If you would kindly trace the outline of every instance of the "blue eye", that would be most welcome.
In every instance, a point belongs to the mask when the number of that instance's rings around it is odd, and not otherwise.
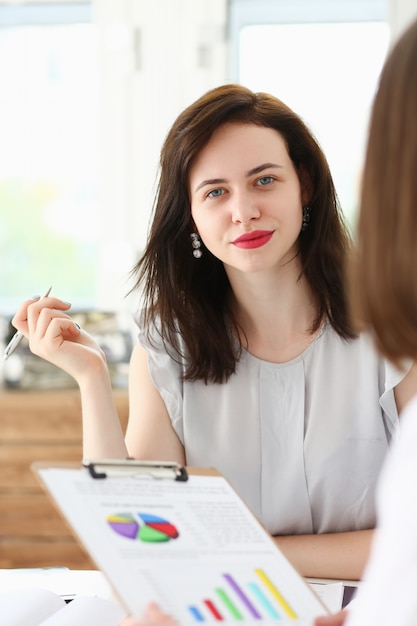
[[[269,184],[274,180],[272,176],[263,176],[257,180],[257,184],[261,185],[259,186],[264,186]]]
[[[219,197],[224,194],[224,190],[219,188],[211,191],[207,194],[210,197],[216,198]]]

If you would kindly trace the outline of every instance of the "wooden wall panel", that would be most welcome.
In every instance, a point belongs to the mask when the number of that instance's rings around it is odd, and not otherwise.
[[[51,442],[62,440],[80,443],[81,437],[81,405],[78,390],[47,392],[13,391],[3,392],[0,397],[1,417],[1,439],[10,442],[34,441]]]
[[[8,446],[0,443],[0,489],[5,488],[26,488],[31,487],[40,489],[38,481],[31,470],[30,465],[33,461],[75,461],[80,462],[82,458],[81,447],[81,442],[78,445],[61,443],[49,444],[43,445],[37,442],[33,444],[25,442],[20,445],[15,444]]]
[[[95,566],[72,534],[68,526],[29,468],[34,461],[82,461],[82,449],[81,406],[78,389],[45,391],[0,391],[0,568],[66,566],[72,569],[91,569]],[[114,395],[123,428],[127,425],[128,411],[128,398],[126,390],[115,390]]]
[[[73,537],[69,536],[62,539],[51,541],[41,537],[27,538],[6,537],[0,536],[0,568],[52,567],[62,566],[77,570],[88,569],[96,569],[96,567],[84,550],[76,541]]]
[[[71,534],[69,526],[47,494],[43,493],[7,493],[2,495],[0,502],[1,537],[6,536],[10,537],[14,536],[27,538],[32,537],[50,537],[60,538],[65,537]]]

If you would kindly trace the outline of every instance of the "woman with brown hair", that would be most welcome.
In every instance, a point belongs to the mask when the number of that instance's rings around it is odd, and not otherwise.
[[[354,304],[363,328],[372,332],[378,349],[386,358],[400,366],[410,360],[414,363],[402,387],[405,408],[401,411],[399,435],[385,463],[377,491],[378,530],[374,540],[363,586],[353,607],[346,626],[379,626],[384,623],[405,626],[417,625],[417,364],[417,281],[415,277],[417,265],[417,176],[417,21],[404,33],[391,52],[384,66],[372,114],[364,174],[360,216],[358,228],[358,260],[354,270]]]
[[[378,626],[388,624],[399,626],[414,626],[417,622],[417,367],[417,283],[415,276],[417,265],[417,247],[415,242],[417,230],[417,20],[405,31],[388,56],[382,72],[372,112],[362,187],[361,208],[358,225],[358,250],[352,273],[352,287],[353,305],[362,329],[372,332],[378,349],[385,357],[399,366],[410,361],[414,363],[402,385],[402,397],[405,407],[401,412],[399,434],[386,459],[377,490],[378,529],[371,547],[371,554],[357,599],[351,605],[348,616],[343,612],[333,617],[317,619],[317,626]]]
[[[344,274],[351,241],[340,211],[331,175],[321,148],[299,116],[272,95],[253,92],[239,85],[226,85],[208,92],[179,115],[169,132],[162,150],[159,187],[147,246],[134,271],[137,289],[141,290],[143,307],[138,316],[139,340],[132,353],[130,375],[130,417],[125,439],[114,407],[105,357],[90,336],[76,328],[67,313],[68,305],[52,296],[23,304],[13,320],[16,327],[29,337],[31,349],[70,373],[80,385],[83,406],[84,456],[175,460],[189,465],[214,466],[225,475],[303,575],[321,577],[360,578],[374,524],[374,490],[379,471],[397,424],[403,374],[391,368],[377,355],[367,334],[355,335],[348,311]]]

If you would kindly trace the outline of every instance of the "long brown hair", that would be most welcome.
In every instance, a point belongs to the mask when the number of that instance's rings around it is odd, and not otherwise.
[[[352,299],[355,311],[365,327],[373,330],[379,350],[393,361],[417,356],[417,127],[417,21],[403,35],[389,54],[382,72],[372,112],[362,186],[361,207],[358,223],[358,257],[353,269]]]
[[[161,152],[159,185],[146,249],[132,272],[136,277],[135,288],[143,287],[145,310],[145,323],[149,329],[157,327],[167,349],[185,361],[184,379],[222,383],[234,373],[241,349],[231,331],[235,323],[228,306],[230,286],[223,264],[204,247],[202,257],[196,261],[192,255],[190,235],[193,231],[188,185],[189,170],[196,158],[209,141],[214,131],[227,122],[250,123],[274,129],[285,139],[290,157],[302,182],[301,172],[305,173],[311,185],[310,209],[311,215],[308,229],[301,233],[299,245],[302,269],[316,296],[318,306],[317,315],[312,331],[316,330],[326,315],[339,336],[351,339],[354,335],[347,309],[345,282],[345,263],[350,244],[349,234],[343,219],[327,162],[319,145],[299,116],[278,99],[266,93],[254,93],[243,86],[228,84],[209,91],[179,115],[168,134]],[[185,348],[180,346],[179,333]]]

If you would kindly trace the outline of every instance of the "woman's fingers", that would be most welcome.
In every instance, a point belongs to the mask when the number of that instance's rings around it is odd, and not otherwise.
[[[156,604],[152,603],[147,608],[145,612],[145,616],[143,620],[140,620],[130,617],[127,618],[122,621],[119,626],[179,626],[177,622],[173,618],[167,614],[163,613],[160,609]]]
[[[54,312],[48,309],[43,309],[39,316],[35,330],[29,333],[29,343],[31,351],[37,354],[44,356],[61,348],[65,341],[76,341],[80,335],[80,331],[72,319],[68,316]]]
[[[334,614],[326,616],[321,616],[315,619],[314,624],[316,626],[343,626],[347,618],[348,614],[347,610],[342,610]]]
[[[66,311],[70,308],[70,304],[59,299],[50,296],[43,298],[37,297],[26,301],[20,306],[12,320],[12,325],[18,330],[27,336],[36,325],[37,319],[41,310],[45,308],[49,308],[59,311]]]
[[[13,319],[12,323],[28,339],[30,350],[39,357],[43,358],[65,371],[80,384],[85,378],[98,371],[97,367],[103,371],[106,366],[106,355],[93,337],[79,327],[67,313],[70,308],[70,304],[55,297],[45,296],[45,297],[28,300],[20,306]]]
[[[71,317],[64,312],[55,309],[43,308],[38,314],[35,313],[29,314],[28,323],[29,335],[38,339],[42,339],[46,334],[51,324],[54,323],[57,327],[68,328],[69,326],[68,322],[71,322],[72,325],[76,327]]]
[[[70,304],[56,298],[46,297],[47,298],[42,298],[30,304],[27,309],[27,321],[29,334],[38,331],[38,323],[41,318],[45,320],[60,316],[64,316],[68,317],[65,312],[69,310],[71,306]]]
[[[39,296],[32,299],[27,300],[20,305],[13,318],[11,322],[14,327],[21,332],[27,336],[28,328],[27,324],[28,316],[28,309],[35,301],[39,300]]]
[[[81,333],[80,327],[72,319],[66,312],[70,308],[70,304],[59,299],[50,297],[30,299],[21,305],[15,315],[12,322],[14,326],[24,334],[28,338],[31,350],[42,357],[44,353],[44,339],[49,342],[50,347],[60,347],[64,340],[77,341],[91,347],[96,346],[94,340],[86,333]]]
[[[146,610],[146,616],[149,622],[163,626],[178,626],[178,624],[170,615],[163,613],[157,604],[151,603]]]
[[[41,298],[37,297],[26,301],[20,306],[12,321],[13,326],[27,337],[31,351],[35,354],[59,365],[62,361],[58,353],[64,351],[70,356],[73,352],[70,344],[78,344],[92,349],[101,355],[101,351],[92,337],[78,326],[67,313],[71,305],[65,301],[50,296]]]

